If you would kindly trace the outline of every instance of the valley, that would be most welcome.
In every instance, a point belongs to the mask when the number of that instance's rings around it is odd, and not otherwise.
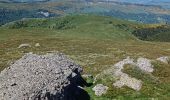
[[[109,16],[115,17],[127,20],[132,21],[143,23],[165,23],[163,24],[169,23],[170,14],[170,10],[166,6],[170,3],[165,3],[168,4],[164,6],[164,4],[159,3],[157,3],[161,5],[147,3],[149,4],[139,4],[131,2],[117,1],[107,1],[103,0],[99,1],[93,1],[80,0],[82,1],[75,0],[71,1],[65,0],[55,0],[43,2],[37,2],[40,1],[45,1],[43,0],[38,0],[36,3],[35,0],[27,2],[13,2],[11,1],[7,2],[1,1],[0,4],[0,11],[1,15],[0,16],[0,21],[1,19],[0,25],[4,24],[8,22],[24,18],[40,18],[45,17],[64,16],[70,14],[93,14]],[[44,11],[49,13],[51,15],[49,16],[45,16],[39,12],[44,12]],[[13,18],[9,18],[9,16],[13,16]],[[16,12],[18,13],[13,13]]]

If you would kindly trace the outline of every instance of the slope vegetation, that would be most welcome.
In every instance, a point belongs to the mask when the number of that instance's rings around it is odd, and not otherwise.
[[[86,37],[99,38],[106,38],[113,39],[122,40],[131,39],[135,40],[134,39],[138,38],[145,41],[155,41],[166,42],[170,42],[170,27],[169,25],[161,24],[140,24],[123,20],[118,19],[114,18],[101,16],[93,15],[70,15],[62,17],[46,18],[39,18],[35,19],[31,18],[27,18],[9,23],[2,26],[11,29],[31,28],[43,28],[53,30],[64,31],[63,35],[70,36]]]
[[[100,16],[92,15],[68,15],[70,16],[66,16],[57,18],[37,19],[24,19],[17,21],[12,22],[7,24],[1,27],[5,27],[11,29],[31,28],[38,28],[42,29],[42,28],[46,29],[55,30],[62,32],[63,33],[58,35],[75,36],[81,38],[95,38],[112,39],[123,40],[131,39],[135,39],[133,35],[131,33],[135,28],[138,24],[122,20],[116,19],[109,17]]]
[[[160,26],[148,27],[137,29],[131,33],[133,34],[137,37],[142,40],[153,41],[169,42],[170,42],[170,26],[168,25],[158,25]]]
[[[162,25],[149,25],[134,23],[122,20],[109,17],[100,16],[92,15],[72,15],[58,18],[32,19],[24,19],[13,22],[3,25],[0,29],[0,71],[7,67],[13,62],[22,57],[25,53],[32,52],[36,54],[44,54],[57,51],[63,53],[67,55],[71,58],[78,64],[82,65],[84,70],[84,74],[90,74],[95,77],[99,74],[108,69],[112,73],[110,69],[114,65],[120,61],[121,61],[129,56],[135,60],[141,57],[147,58],[153,60],[154,70],[152,74],[145,73],[140,70],[134,68],[130,65],[125,66],[122,72],[142,81],[143,86],[142,86],[140,91],[135,91],[130,88],[125,86],[121,88],[117,88],[113,86],[113,82],[115,79],[108,76],[104,76],[103,79],[99,80],[92,86],[84,89],[89,93],[91,100],[110,100],[114,99],[123,100],[127,99],[132,100],[135,98],[138,99],[151,99],[149,98],[164,100],[169,100],[170,82],[170,65],[161,62],[155,61],[158,57],[165,56],[170,56],[170,43],[166,42],[147,42],[139,40],[135,37],[132,33],[140,29],[151,28],[160,26]],[[106,94],[99,97],[95,95],[92,89],[96,84],[101,84],[101,83],[108,86],[109,88]],[[29,47],[21,48],[17,48],[22,44],[29,44]],[[39,43],[41,45],[36,48],[35,44]],[[87,79],[90,82],[94,80]]]

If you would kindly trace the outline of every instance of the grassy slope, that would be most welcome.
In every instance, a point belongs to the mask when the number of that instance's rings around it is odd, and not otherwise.
[[[78,15],[74,16],[69,16],[57,19],[51,19],[44,24],[37,24],[40,26],[37,28],[31,26],[36,24],[33,20],[29,21],[27,27],[24,27],[16,29],[0,28],[0,70],[9,65],[11,61],[14,61],[19,58],[25,53],[30,52],[41,54],[46,53],[50,51],[57,51],[62,52],[66,54],[73,59],[84,68],[84,73],[89,73],[95,75],[108,68],[112,65],[119,61],[128,56],[137,57],[141,56],[153,59],[164,55],[166,56],[170,56],[170,43],[150,42],[145,42],[137,40],[134,36],[129,33],[136,27],[144,27],[144,25],[140,25],[138,24],[116,19],[107,17],[94,16],[84,15]],[[152,80],[147,80],[150,82],[144,82],[144,86],[140,92],[136,92],[132,90],[127,88],[117,89],[112,86],[112,83],[102,83],[108,84],[110,88],[107,94],[101,97],[96,97],[90,88],[86,88],[90,95],[92,100],[110,100],[114,98],[120,99],[147,98],[159,98],[168,99],[170,87],[169,86],[170,82],[167,81],[170,76],[169,74],[164,75],[166,71],[166,73],[170,73],[170,66],[159,63],[156,63],[155,71],[154,75],[160,78],[161,83],[151,84]],[[55,23],[62,22],[69,19],[69,21],[73,27],[70,28],[70,23],[64,24],[64,28],[58,29],[58,23],[57,25],[57,29],[52,29],[48,27]],[[32,45],[32,48],[28,48],[18,49],[17,47],[23,43],[28,43]],[[37,48],[33,46],[38,42],[42,46]],[[36,23],[40,23],[43,22],[41,20],[37,22],[37,19]],[[126,72],[133,71],[127,69]],[[146,74],[142,74],[143,77]],[[139,74],[139,78],[141,77]]]
[[[63,33],[57,35],[64,35],[68,36],[88,38],[113,39],[118,39],[119,41],[120,37],[122,40],[131,39],[136,39],[132,36],[134,35],[128,34],[136,27],[135,25],[136,23],[129,22],[127,21],[116,19],[113,18],[93,15],[75,15],[71,16],[67,16],[58,18],[42,19],[25,19],[18,21],[12,22],[3,26],[3,27],[7,27],[12,29],[23,28],[42,28],[54,30],[58,30],[56,31]],[[125,26],[122,26],[123,25]]]

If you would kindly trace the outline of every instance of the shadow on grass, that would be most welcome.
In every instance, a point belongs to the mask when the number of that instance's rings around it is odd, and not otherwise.
[[[89,87],[93,85],[92,83],[88,83],[84,80],[80,74],[75,71],[75,73],[77,74],[73,79],[72,77],[70,81],[70,85],[68,85],[68,86],[64,88],[64,100],[90,100],[90,97],[87,91],[84,90],[83,87]]]

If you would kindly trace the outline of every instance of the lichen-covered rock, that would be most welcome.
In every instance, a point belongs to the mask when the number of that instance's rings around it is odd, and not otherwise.
[[[4,70],[0,73],[0,100],[65,100],[64,97],[70,97],[67,95],[73,95],[68,93],[68,91],[73,92],[80,93],[80,92],[76,90],[80,90],[82,91],[81,89],[77,89],[76,85],[76,81],[80,78],[79,74],[82,70],[82,69],[79,65],[75,64],[72,60],[68,59],[65,55],[61,54],[53,54],[41,55],[31,54],[27,54],[17,61],[12,65]],[[74,98],[74,97],[71,99],[71,96],[69,100],[76,100]],[[71,89],[70,86],[74,86]]]
[[[101,74],[96,75],[94,83],[95,81],[96,83],[97,79],[102,79],[102,81],[105,77],[106,76],[112,78],[114,82],[113,85],[114,86],[118,88],[120,88],[124,86],[126,86],[135,90],[138,91],[142,88],[142,81],[137,79],[134,77],[132,77],[122,71],[124,68],[124,66],[128,64],[134,67],[134,66],[138,68],[142,71],[148,72],[150,73],[154,71],[153,67],[155,67],[151,64],[151,60],[144,58],[138,58],[136,62],[133,58],[127,57],[127,58],[122,60],[115,64],[111,67],[110,68],[105,70],[100,73]]]
[[[114,71],[114,75],[117,76],[121,76],[122,74],[122,69],[123,69],[125,65],[130,64],[131,65],[135,65],[134,61],[135,60],[129,57],[127,57],[127,58],[121,61],[120,61],[114,65],[115,70]]]
[[[126,86],[135,90],[138,91],[141,89],[142,85],[142,81],[138,80],[134,78],[132,78],[128,75],[124,73],[122,73],[121,77],[120,75],[120,80],[119,80],[112,84],[115,85],[113,86],[120,88],[124,86]]]
[[[147,72],[151,72],[150,73],[154,71],[153,67],[155,67],[151,64],[151,60],[144,58],[138,58],[137,61],[136,66],[143,71]]]
[[[162,62],[168,64],[168,63],[170,60],[170,58],[166,56],[158,58],[157,59],[157,60]]]
[[[142,81],[135,78],[131,77],[127,74],[122,71],[123,70],[125,65],[129,64],[133,66],[137,66],[137,64],[134,60],[133,58],[127,57],[127,58],[122,60],[115,64],[111,67],[110,68],[105,70],[101,73],[99,74],[95,77],[95,81],[93,82],[96,82],[98,78],[103,79],[105,78],[105,76],[112,78],[114,82],[113,85],[114,86],[118,88],[120,88],[124,86],[126,86],[135,90],[138,91],[142,88]]]
[[[124,65],[129,64],[134,65],[135,63],[134,64],[134,59],[133,59],[129,57],[127,57],[127,58],[115,64],[114,66],[120,69],[123,69]]]
[[[104,84],[98,84],[91,90],[95,91],[95,95],[99,96],[103,96],[102,95],[107,93],[108,87],[103,85]]]

